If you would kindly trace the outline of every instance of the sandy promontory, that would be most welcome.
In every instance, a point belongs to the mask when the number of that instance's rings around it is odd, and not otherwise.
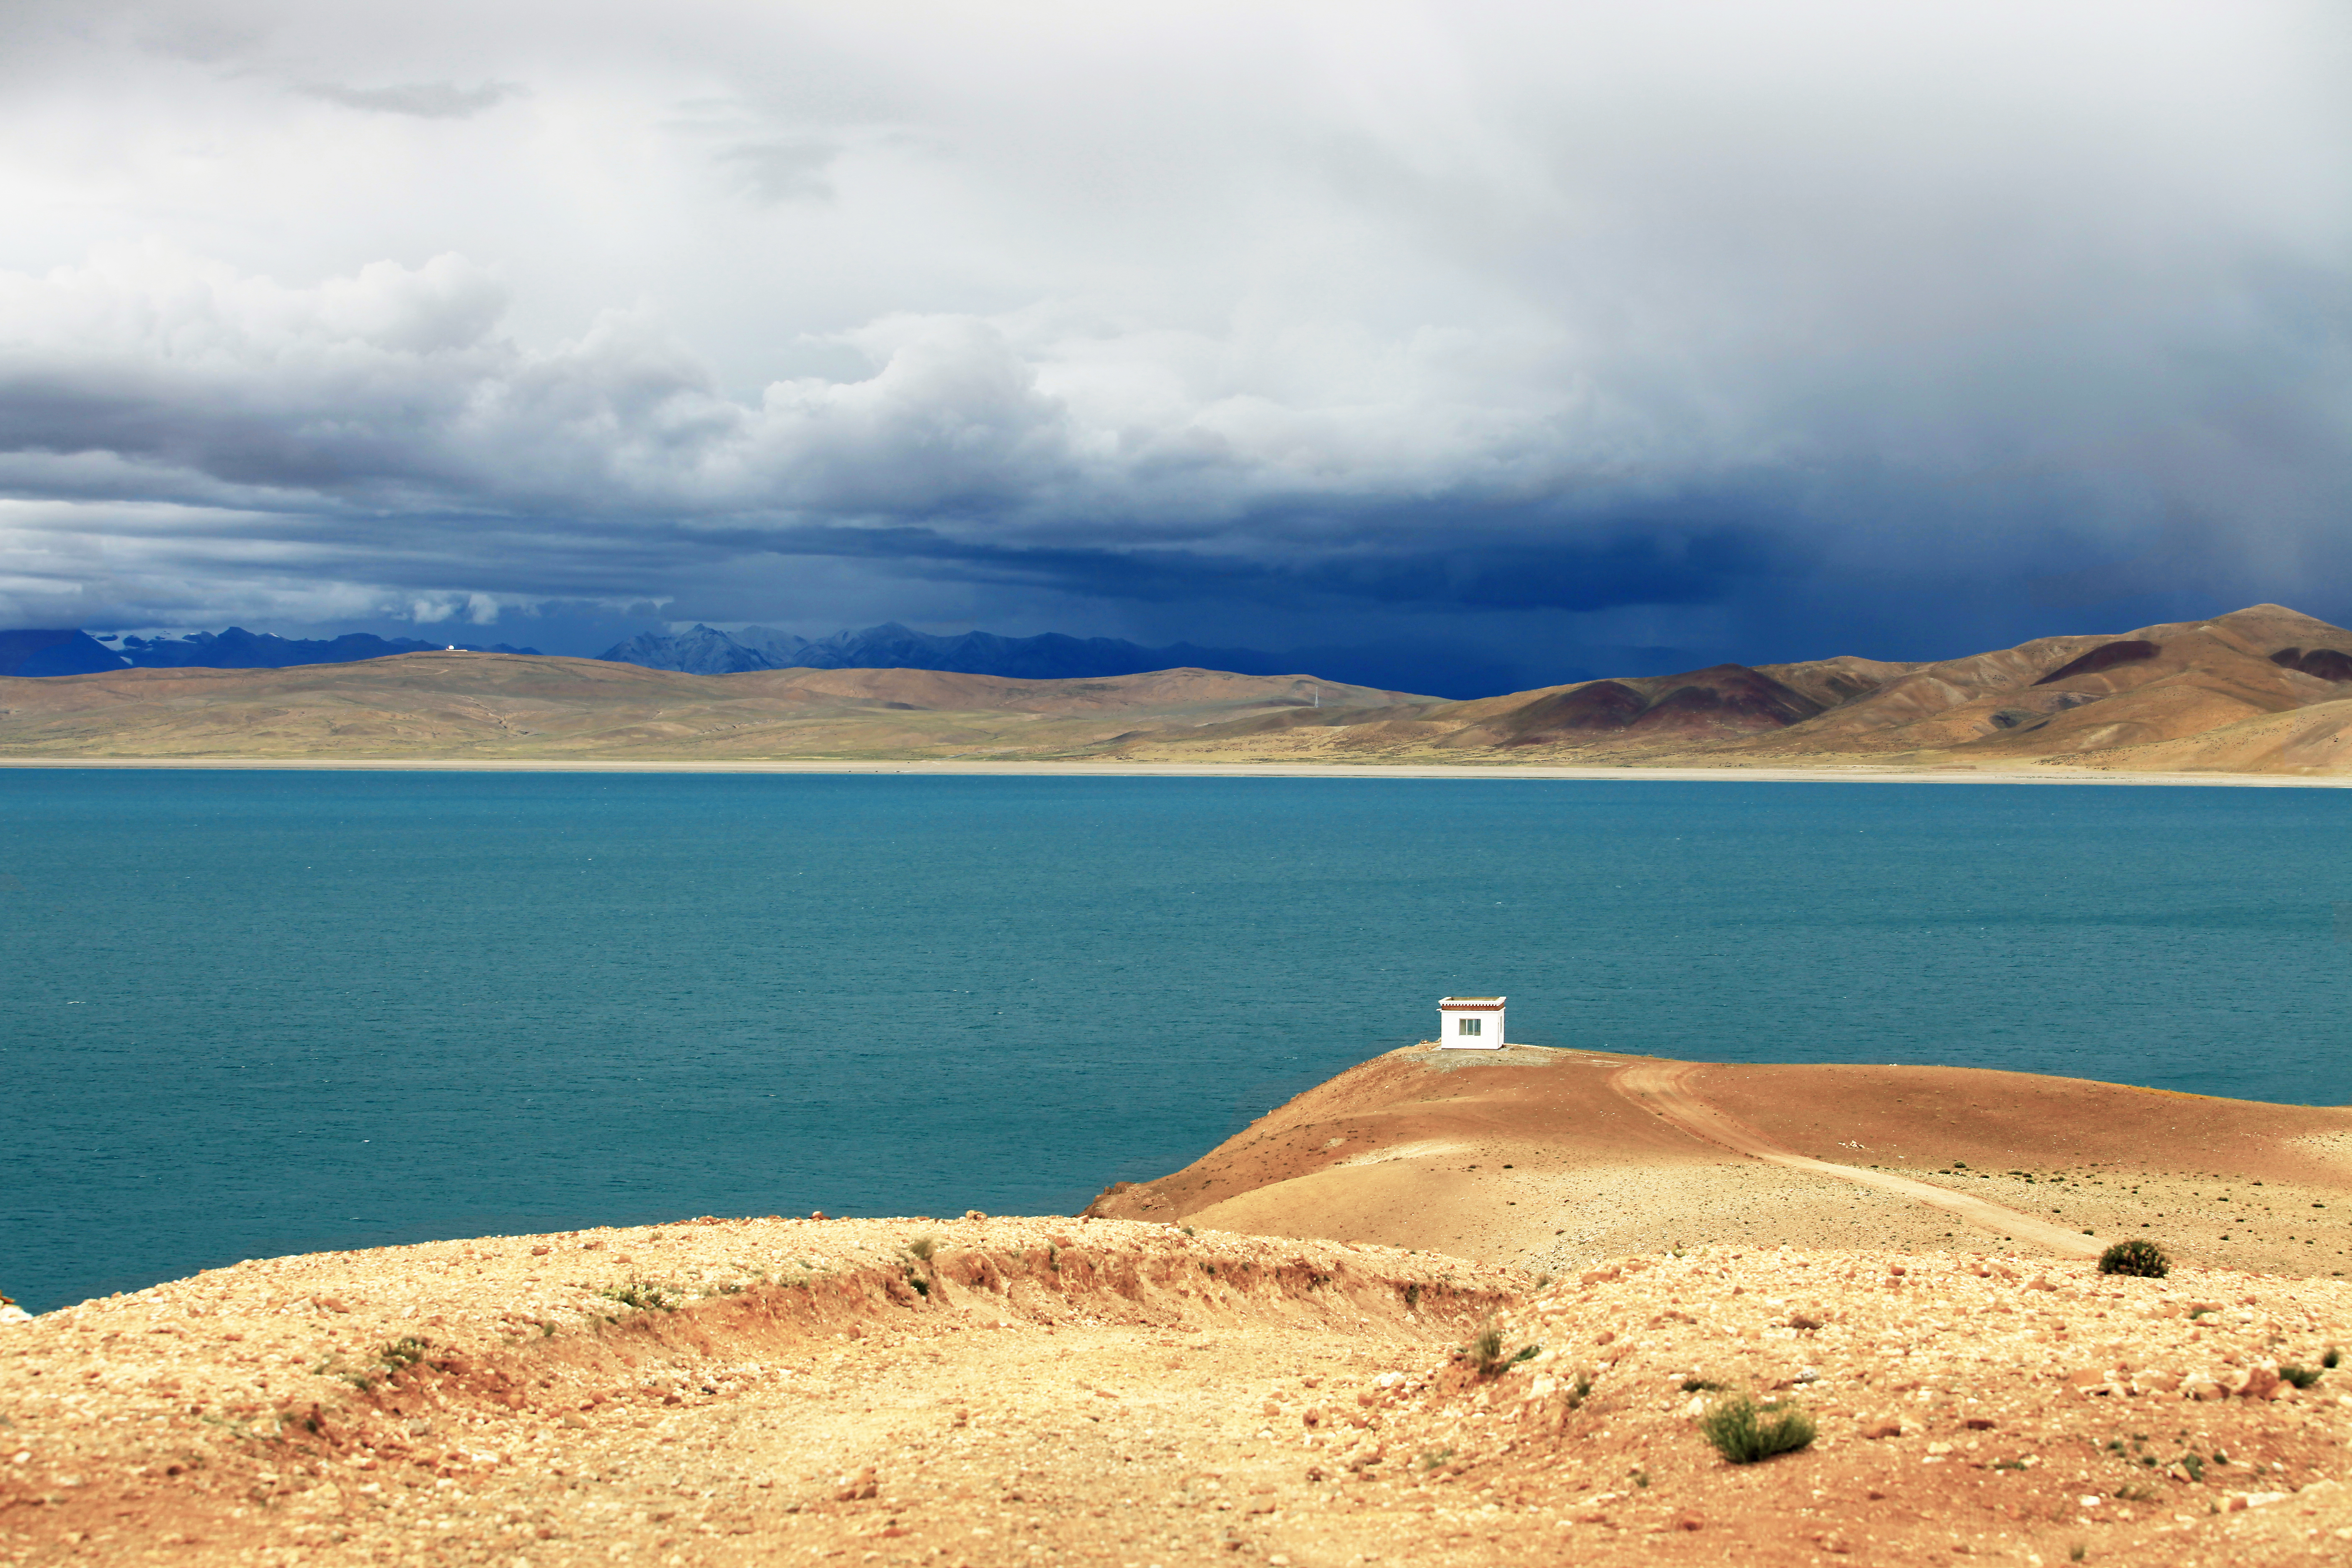
[[[652,1564],[1150,1564],[1596,1563],[2326,1563],[2352,1557],[2352,1283],[2336,1276],[2336,1155],[2347,1113],[1934,1069],[1728,1068],[1517,1051],[1384,1056],[1281,1109],[1190,1171],[1105,1198],[1150,1217],[718,1219],[251,1261],[0,1328],[0,1559],[22,1563]],[[1744,1395],[1811,1412],[1814,1443],[1758,1465],[1728,1465],[1698,1433],[1713,1403]],[[2112,1236],[2147,1234],[2186,1258],[2167,1279],[2102,1276],[2084,1254]],[[2163,1116],[2185,1118],[2193,1136],[2126,1158]]]

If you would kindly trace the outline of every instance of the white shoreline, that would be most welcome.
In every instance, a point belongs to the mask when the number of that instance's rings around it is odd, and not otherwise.
[[[1783,768],[1465,766],[1439,764],[1328,764],[841,760],[657,761],[576,759],[382,758],[373,759],[207,757],[154,758],[0,757],[0,768],[187,771],[496,772],[578,773],[730,773],[1466,780],[1633,782],[1853,783],[2337,788],[2352,787],[2352,776],[2015,769]]]

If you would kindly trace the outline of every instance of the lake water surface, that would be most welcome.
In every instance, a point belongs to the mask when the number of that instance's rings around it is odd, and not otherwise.
[[[1173,1170],[1281,1099],[1372,1054],[1431,1036],[1439,994],[1507,992],[1514,1039],[1712,1059],[1923,1062],[2000,1067],[2309,1104],[2352,1102],[2345,1005],[2352,964],[2334,906],[2352,898],[2352,792],[2292,789],[1613,782],[0,770],[0,1287],[35,1310],[257,1255],[718,1214],[1070,1212],[1107,1183]]]

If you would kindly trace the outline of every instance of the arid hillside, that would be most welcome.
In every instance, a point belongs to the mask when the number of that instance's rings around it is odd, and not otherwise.
[[[1279,1107],[1189,1167],[1152,1182],[1110,1188],[1088,1212],[1250,1232],[1440,1249],[1538,1272],[1564,1270],[1594,1255],[1708,1247],[1897,1247],[1927,1253],[2028,1244],[2052,1255],[2089,1255],[2116,1237],[2146,1235],[2199,1263],[2303,1276],[2352,1275],[2352,1109],[2282,1106],[2024,1074],[1928,1067],[1696,1064],[1565,1049],[1439,1050],[1423,1045],[1376,1057]]]
[[[1385,711],[1433,700],[1297,678],[1250,677],[1190,668],[1097,679],[1034,681],[919,670],[772,670],[700,677],[595,660],[451,651],[282,669],[140,669],[48,679],[0,679],[0,756],[700,760],[891,756],[980,758],[1087,755],[1142,731],[1185,729],[1286,710],[1368,707]]]
[[[0,1555],[21,1564],[495,1564],[499,1568],[700,1568],[810,1561],[921,1568],[1041,1564],[1603,1564],[2300,1563],[2341,1562],[2352,1537],[2352,1494],[2343,1485],[2352,1419],[2330,1346],[2352,1341],[2352,1289],[2200,1267],[2160,1279],[2116,1278],[2014,1248],[1964,1254],[1721,1246],[1597,1260],[1553,1281],[1432,1253],[1113,1221],[964,1219],[709,1220],[250,1261],[0,1328]],[[1755,1464],[1730,1464],[1703,1436],[1701,1419],[1743,1397],[1813,1423],[1811,1443]]]
[[[73,757],[754,763],[835,760],[1115,764],[1792,769],[2325,775],[2352,772],[2352,634],[2277,605],[2259,605],[2206,621],[2063,637],[1923,666],[1844,656],[1781,666],[1722,665],[1678,675],[1596,680],[1464,702],[1290,677],[1250,677],[1192,668],[1097,679],[1024,680],[910,669],[770,670],[701,677],[583,659],[450,651],[280,670],[145,669],[0,681],[0,760]]]
[[[1129,757],[1223,757],[1233,761],[1475,760],[1526,764],[1763,768],[1853,765],[1996,769],[2053,765],[2126,771],[2315,773],[2343,771],[2352,719],[2352,634],[2284,607],[2265,604],[2214,618],[2109,634],[2060,637],[1929,665],[1845,658],[1761,668],[1725,665],[1676,676],[1595,681],[1403,711],[1272,712],[1179,735],[1130,737],[1112,749]]]

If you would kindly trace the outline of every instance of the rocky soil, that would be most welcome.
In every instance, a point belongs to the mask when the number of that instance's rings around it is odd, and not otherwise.
[[[2352,1344],[2352,1287],[2200,1268],[2146,1281],[2022,1257],[1718,1247],[1600,1261],[1558,1282],[1426,1252],[1244,1237],[1125,1221],[719,1221],[257,1260],[0,1330],[0,1556],[18,1563],[663,1564],[793,1561],[908,1564],[1268,1563],[1274,1564],[1605,1563],[2316,1562],[2352,1556],[2352,1499],[2341,1486],[2352,1427],[2352,1367],[2324,1369],[2332,1344]],[[1740,1394],[1804,1405],[1820,1426],[1811,1447],[1751,1466],[1726,1464],[1697,1430],[1709,1402]]]

